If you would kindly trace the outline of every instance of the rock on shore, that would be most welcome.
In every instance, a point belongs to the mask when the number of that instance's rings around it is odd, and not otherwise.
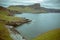
[[[7,25],[16,26],[21,25],[25,23],[31,22],[31,20],[20,17],[22,18],[19,17],[15,17],[11,16],[0,15],[0,21],[2,21],[6,22]]]
[[[8,9],[1,6],[0,7],[0,21],[2,21],[6,22],[7,25],[15,26],[22,25],[22,24],[30,22],[31,20],[25,18],[19,17],[15,17],[12,15],[16,14],[14,13],[18,11],[13,11]]]

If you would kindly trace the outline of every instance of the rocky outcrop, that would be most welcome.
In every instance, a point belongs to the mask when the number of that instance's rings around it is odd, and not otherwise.
[[[30,7],[34,9],[40,9],[40,3],[36,3],[32,5],[27,6]]]
[[[9,20],[6,24],[6,25],[15,26],[13,27],[19,26],[26,23],[31,22],[31,20],[27,19],[29,20],[25,19],[21,20],[23,21],[18,20],[20,21],[13,21],[9,22]]]
[[[6,25],[16,26],[21,25],[25,23],[27,23],[31,21],[31,20],[25,18],[19,17],[15,17],[13,16],[15,12],[16,12],[18,11],[13,11],[6,8],[0,6],[0,21],[6,22]]]
[[[6,25],[10,25],[15,27],[16,26],[21,25],[25,23],[31,22],[31,20],[24,18],[20,17],[22,18],[18,17],[16,17],[10,16],[0,15],[0,21],[2,21],[6,23]]]

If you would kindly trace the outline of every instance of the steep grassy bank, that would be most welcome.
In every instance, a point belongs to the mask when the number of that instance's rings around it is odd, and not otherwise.
[[[45,33],[41,35],[39,35],[35,38],[32,40],[60,40],[60,28],[58,29],[52,30]]]
[[[5,27],[5,23],[1,21],[0,22],[0,40],[12,40],[12,38],[11,38],[7,28]]]

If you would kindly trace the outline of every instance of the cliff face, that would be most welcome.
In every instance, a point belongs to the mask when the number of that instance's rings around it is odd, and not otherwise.
[[[38,3],[31,5],[26,5],[28,6],[24,5],[13,5],[8,7],[8,9],[13,10],[15,10],[19,12],[23,12],[34,13],[60,13],[60,9],[55,9],[45,8],[40,6],[40,3]]]
[[[46,13],[46,9],[45,11],[41,6],[40,8],[40,3],[35,3],[37,4],[29,5],[12,5],[8,7],[8,9],[13,10],[24,13],[43,13],[41,12],[45,13],[44,12]]]
[[[27,6],[30,7],[34,9],[40,9],[40,3],[37,3],[35,4]]]
[[[9,9],[5,8],[1,6],[0,7],[0,14],[5,15],[9,15],[9,16],[13,14],[11,13],[10,13]]]
[[[26,5],[28,6],[24,5],[13,5],[9,7],[19,7],[23,8],[27,7],[35,9],[40,9],[40,3],[38,3],[31,5]]]

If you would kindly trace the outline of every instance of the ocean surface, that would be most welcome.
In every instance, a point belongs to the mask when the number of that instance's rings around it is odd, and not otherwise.
[[[58,13],[46,13],[38,14],[28,13],[25,13],[21,14],[15,14],[15,16],[20,17],[24,17],[28,19],[32,20],[32,22],[25,24],[21,26],[17,27],[17,29],[21,34],[21,35],[25,37],[29,40],[30,38],[30,40],[38,35],[42,35],[41,34],[50,30],[57,29],[55,28],[60,28],[60,14]]]

